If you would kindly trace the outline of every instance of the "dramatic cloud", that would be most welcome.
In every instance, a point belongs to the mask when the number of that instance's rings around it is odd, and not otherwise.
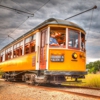
[[[88,12],[73,18],[72,18],[68,20],[74,22],[83,28],[87,33],[86,40],[87,38],[86,50],[87,48],[87,63],[91,61],[97,60],[100,59],[100,21],[99,22],[100,16],[100,0],[0,0],[1,5],[7,6],[13,8],[25,11],[32,13],[34,13],[34,17],[27,17],[31,15],[21,13],[16,11],[10,10],[0,7],[0,49],[9,43],[13,41],[13,39],[9,38],[8,35],[9,35],[15,39],[24,34],[36,26],[41,23],[45,20],[49,18],[57,18],[64,19],[81,12],[91,8],[95,5],[97,5],[98,8],[93,11]],[[92,22],[91,19],[91,15],[92,17]],[[47,5],[44,5],[45,4]]]

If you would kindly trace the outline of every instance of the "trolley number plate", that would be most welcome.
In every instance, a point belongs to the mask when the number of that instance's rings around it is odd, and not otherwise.
[[[51,56],[51,61],[54,62],[64,62],[64,56]]]

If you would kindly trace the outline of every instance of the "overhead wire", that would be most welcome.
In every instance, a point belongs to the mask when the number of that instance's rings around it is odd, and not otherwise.
[[[19,11],[23,13],[31,14],[32,16],[30,17],[33,17],[33,14],[29,12],[19,10],[8,7],[0,5],[2,7],[12,10]],[[13,32],[19,28],[22,24],[26,22],[26,20],[28,20],[28,18],[31,16],[28,16],[27,19],[23,22],[16,28]],[[9,36],[11,38],[10,34],[8,34],[6,38],[4,40],[6,40]],[[1,44],[5,41],[2,41],[0,44]],[[11,39],[16,40],[14,38]]]
[[[34,16],[34,14],[32,13],[21,10],[20,10],[13,8],[2,5],[0,5],[0,7],[5,8],[9,10],[11,10],[19,12],[28,14]]]
[[[36,13],[38,11],[47,4],[50,0],[49,0],[45,3],[43,3],[45,4],[33,13]],[[30,17],[32,16],[28,16],[28,18],[17,27],[13,32],[17,29],[24,23],[29,19],[29,17]],[[14,0],[13,2],[15,3]],[[21,7],[22,7],[22,6],[21,5]]]
[[[89,33],[88,31],[87,39],[90,38],[96,39],[100,39],[100,37],[95,35],[89,35]],[[96,13],[96,16],[99,16],[99,13]],[[98,4],[96,0],[95,6],[96,5]],[[97,9],[97,12],[99,12],[99,9]],[[100,21],[96,22],[98,25],[99,22]],[[96,32],[97,33],[99,34],[100,32]],[[95,32],[91,31],[94,33],[95,33]],[[91,23],[92,23],[92,22],[91,21]],[[90,30],[90,29],[89,28],[89,30]]]
[[[26,22],[27,19],[28,21],[29,17],[30,16],[28,16],[25,21],[20,24],[13,32],[15,32],[20,26]]]
[[[48,0],[44,5],[34,12],[35,13],[38,11],[47,4],[50,0]],[[15,30],[19,28],[18,27],[19,27],[29,19],[29,17],[30,17],[32,16],[28,16],[28,17],[23,23],[19,25]],[[13,2],[14,2],[14,1],[13,0]],[[21,5],[21,7],[22,7],[22,6]]]
[[[92,8],[87,10],[77,14],[67,18],[65,20],[72,18],[84,13],[89,11],[92,10],[92,14],[90,20],[89,29],[87,35],[87,40],[88,38],[88,37],[90,30],[92,22],[93,14],[94,9],[98,8],[97,7],[96,5]]]
[[[49,0],[42,5],[44,6],[42,6],[33,13],[36,13],[38,11],[47,4],[50,0]],[[21,7],[30,12],[29,10],[25,8],[20,5]],[[19,4],[15,2],[12,0],[10,0],[17,4],[19,5]]]
[[[29,19],[29,17],[30,17],[32,16],[28,16],[28,18],[17,27],[13,32],[15,32],[15,30],[16,30],[24,23]],[[48,0],[46,3],[34,12],[35,13],[38,11],[47,4],[50,0]],[[0,43],[1,44],[9,37],[11,37],[9,34],[8,35],[8,36],[4,39],[5,40]],[[14,41],[14,38],[13,39]]]
[[[0,2],[1,5],[2,0]]]
[[[31,13],[30,11],[17,3],[12,0],[11,0],[12,2],[18,5],[26,10]]]
[[[45,4],[34,12],[35,13],[38,11],[47,4],[50,0],[49,0],[45,3],[43,3]]]
[[[93,14],[94,10],[93,8],[92,13],[90,20],[89,29],[88,31],[86,40],[88,40],[88,38],[90,30],[92,24]]]
[[[13,32],[15,32],[20,26],[26,22],[26,20],[28,20],[30,16],[27,17],[27,19],[25,20],[24,22],[21,23]],[[9,37],[9,38],[12,38],[14,40],[16,39],[11,36],[10,36],[10,34],[7,35],[7,37],[5,38],[5,40]],[[2,44],[2,42],[0,44]],[[4,41],[3,41],[4,42]]]
[[[16,31],[22,24],[26,22],[26,21],[29,17],[29,15],[26,20],[20,24],[12,33]],[[11,37],[9,33],[5,39],[3,39],[5,40],[0,43],[1,44],[9,37],[10,37],[14,40],[15,40],[12,36]]]

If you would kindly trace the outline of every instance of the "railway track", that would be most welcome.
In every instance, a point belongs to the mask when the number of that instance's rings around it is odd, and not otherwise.
[[[96,90],[100,90],[100,88],[87,87],[83,86],[73,86],[68,85],[64,86],[61,87],[65,88],[75,88],[79,89],[77,88],[82,89],[89,89]]]
[[[46,90],[57,91],[71,94],[81,96],[92,98],[99,100],[100,100],[100,89],[94,88],[85,87],[73,86],[54,86],[56,87],[52,86],[54,87],[50,86],[37,86],[40,88],[45,88]],[[81,90],[81,91],[80,92],[80,90]],[[90,91],[92,92],[89,92]]]
[[[74,86],[76,87],[72,86],[73,87],[70,86],[66,86],[68,87],[63,88],[65,87],[61,88],[58,88],[62,90],[61,91],[73,94],[82,96],[95,98],[100,99],[100,89],[93,88],[85,87],[80,87]]]
[[[4,82],[7,84],[11,84],[24,85],[30,87],[28,88],[33,88],[31,87],[35,88],[39,88],[43,89],[47,91],[56,91],[66,93],[75,95],[80,96],[91,98],[93,98],[99,100],[100,100],[100,89],[94,88],[85,87],[73,86],[61,86],[47,85],[36,86],[32,85],[28,85],[22,82]]]

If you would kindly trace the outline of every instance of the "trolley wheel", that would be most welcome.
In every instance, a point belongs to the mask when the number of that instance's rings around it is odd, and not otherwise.
[[[75,78],[76,83],[78,80],[78,78]]]

